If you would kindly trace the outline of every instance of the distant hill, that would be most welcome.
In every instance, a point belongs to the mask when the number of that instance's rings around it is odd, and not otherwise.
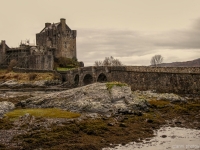
[[[168,63],[163,63],[158,66],[163,67],[200,67],[200,58],[190,61],[180,62],[176,62]]]

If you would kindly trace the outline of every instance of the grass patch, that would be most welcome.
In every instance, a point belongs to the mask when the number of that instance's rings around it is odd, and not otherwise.
[[[44,109],[41,108],[37,109],[17,109],[13,111],[7,113],[6,116],[10,118],[19,118],[17,117],[22,116],[26,114],[27,113],[36,117],[40,117],[53,118],[76,118],[80,116],[80,114],[79,113],[75,113],[66,111],[60,109],[54,108],[46,108]]]
[[[1,70],[0,73],[0,81],[5,81],[3,82],[10,80],[15,80],[22,83],[25,82],[33,81],[46,80],[53,80],[55,75],[52,73],[19,73],[11,72],[7,73],[3,70]]]
[[[170,102],[169,101],[159,100],[151,100],[149,101],[148,101],[150,105],[156,108],[162,108],[167,106],[167,104],[168,106]]]
[[[101,120],[90,120],[90,121],[83,123],[82,122],[79,126],[82,131],[89,135],[97,135],[102,134],[106,131],[108,130],[107,124]]]
[[[57,69],[55,70],[60,71],[66,71],[74,69],[75,68],[65,68],[57,67]]]
[[[188,111],[188,109],[178,105],[174,105],[173,109],[174,108],[172,111],[175,113],[187,113]]]
[[[112,89],[113,86],[121,86],[119,87],[125,86],[129,86],[125,83],[118,82],[114,81],[116,82],[107,82],[106,85],[108,90]]]

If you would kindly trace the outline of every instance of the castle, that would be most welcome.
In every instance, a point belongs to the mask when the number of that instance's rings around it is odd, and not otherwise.
[[[21,43],[19,47],[13,48],[11,48],[7,45],[5,40],[2,40],[0,46],[0,65],[4,66],[8,66],[11,60],[16,60],[18,63],[17,67],[24,68],[43,70],[53,70],[54,62],[54,58],[64,57],[66,58],[77,59],[76,54],[76,41],[77,31],[75,30],[71,30],[66,23],[65,19],[61,18],[60,22],[51,24],[52,23],[45,23],[45,27],[40,32],[36,34],[36,45],[31,45],[28,43]]]

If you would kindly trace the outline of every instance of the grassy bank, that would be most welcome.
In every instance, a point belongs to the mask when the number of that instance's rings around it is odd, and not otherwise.
[[[10,80],[15,80],[19,82],[37,81],[40,80],[52,80],[56,78],[56,76],[52,73],[17,73],[10,71],[12,72],[8,72],[5,70],[0,70],[0,81],[5,81],[3,82]]]

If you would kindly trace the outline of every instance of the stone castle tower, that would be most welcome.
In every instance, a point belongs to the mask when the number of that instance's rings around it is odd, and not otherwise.
[[[50,48],[55,49],[54,53],[55,57],[77,58],[76,53],[76,41],[77,31],[75,30],[71,30],[66,23],[65,19],[61,18],[60,21],[61,22],[50,24],[52,23],[45,23],[45,27],[44,28],[41,32],[36,34],[36,45],[41,48],[44,49]]]

